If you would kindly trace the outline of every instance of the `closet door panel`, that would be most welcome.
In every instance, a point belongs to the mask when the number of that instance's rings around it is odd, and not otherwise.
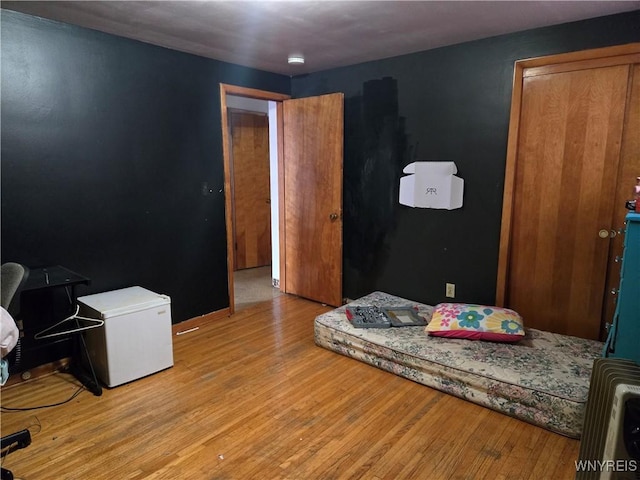
[[[640,173],[640,64],[636,63],[631,68],[626,109],[625,113],[624,128],[614,210],[613,229],[617,231],[624,228],[624,220],[628,210],[624,207],[625,201],[630,199],[636,180]],[[620,265],[619,258],[622,254],[624,235],[618,235],[610,242],[612,243],[609,255],[609,267],[608,271],[604,310],[604,324],[612,322],[616,306],[617,294],[613,292],[618,288],[620,280]],[[605,338],[606,334],[603,327],[600,338]]]
[[[540,74],[524,75],[513,198],[510,246],[505,304],[522,314],[529,327],[594,339],[599,337],[610,243],[610,232],[613,215],[629,73],[629,65],[617,65],[608,67]]]

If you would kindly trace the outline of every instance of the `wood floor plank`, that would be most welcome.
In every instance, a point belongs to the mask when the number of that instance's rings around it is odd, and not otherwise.
[[[1,412],[2,436],[27,427],[32,433],[32,445],[7,455],[2,464],[24,480],[151,479],[395,479],[506,479],[573,478],[580,443],[315,346],[313,334],[313,319],[330,308],[285,294],[174,338],[174,367],[116,388],[106,389],[100,398],[85,391],[61,406],[21,412]],[[2,407],[33,406],[59,402],[72,396],[79,384],[67,374],[60,373],[13,385],[0,391]]]

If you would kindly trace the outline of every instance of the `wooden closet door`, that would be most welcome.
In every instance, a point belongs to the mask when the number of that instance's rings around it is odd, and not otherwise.
[[[268,133],[268,116],[261,114],[233,111],[230,115],[230,125],[233,166],[232,175],[234,230],[234,262],[236,270],[258,267],[271,264],[271,227],[269,138]]]
[[[532,68],[530,72],[524,71],[513,197],[510,247],[505,304],[522,314],[527,326],[554,332],[595,339],[600,338],[603,304],[621,145],[623,132],[630,65],[613,65],[599,68],[555,69]]]
[[[613,226],[614,231],[625,229],[624,222],[626,215],[629,211],[625,207],[625,201],[632,199],[632,192],[636,182],[636,177],[640,176],[640,63],[634,63],[631,68],[625,117],[625,123],[620,158],[619,172],[615,198]],[[624,246],[624,235],[617,235],[611,241],[611,248],[609,254],[609,268],[607,274],[607,285],[605,289],[604,322],[610,324],[613,320],[617,299],[617,290],[620,285],[620,259]],[[605,338],[607,334],[604,323],[601,330],[601,339]]]

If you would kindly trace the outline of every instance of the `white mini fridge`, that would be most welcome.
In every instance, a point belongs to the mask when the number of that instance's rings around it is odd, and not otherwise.
[[[97,376],[107,387],[113,387],[132,381],[173,366],[172,334],[170,300],[168,296],[158,294],[138,286],[86,296],[77,298],[80,309],[79,315],[104,320],[103,326],[87,330],[85,336],[88,352]]]

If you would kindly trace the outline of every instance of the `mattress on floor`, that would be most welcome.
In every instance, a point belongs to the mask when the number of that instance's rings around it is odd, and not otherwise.
[[[425,319],[430,319],[433,307],[380,292],[376,292],[315,318],[315,341],[317,345],[367,363],[422,384],[573,438],[579,438],[581,433],[593,360],[600,356],[603,343],[526,328],[526,335],[519,343],[512,344],[434,337],[428,336],[423,327],[405,327],[381,329],[353,328],[346,316],[346,306],[414,306]]]

